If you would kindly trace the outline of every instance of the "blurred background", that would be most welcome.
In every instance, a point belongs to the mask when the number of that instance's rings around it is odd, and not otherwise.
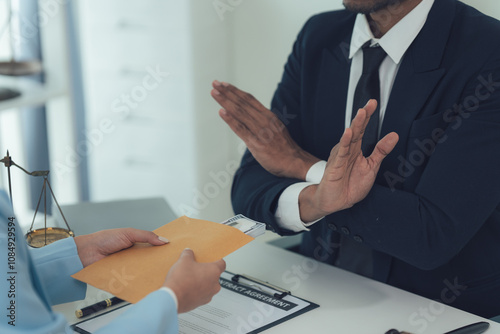
[[[9,150],[15,162],[29,170],[51,170],[50,179],[57,198],[61,204],[155,197],[164,197],[177,215],[221,221],[231,216],[230,191],[232,178],[245,147],[218,116],[218,105],[209,97],[213,79],[230,82],[251,93],[268,107],[297,33],[308,18],[315,13],[342,8],[342,0],[105,0],[0,0],[0,127],[0,153]],[[24,227],[31,223],[31,216],[38,200],[42,182],[13,169],[12,174],[15,209]],[[465,2],[492,16],[500,18],[500,4],[495,0],[466,0]],[[0,172],[3,187],[7,188],[7,172],[4,167]]]

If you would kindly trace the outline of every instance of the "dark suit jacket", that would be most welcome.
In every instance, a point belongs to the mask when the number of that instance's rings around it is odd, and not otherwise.
[[[383,123],[381,136],[393,131],[399,134],[400,140],[393,152],[383,162],[375,184],[366,198],[350,209],[332,214],[316,224],[303,236],[302,253],[332,264],[336,254],[334,242],[343,233],[373,249],[374,278],[395,286],[486,317],[500,314],[500,34],[500,23],[455,0],[436,0],[425,25],[404,56],[392,90]],[[294,139],[307,151],[326,161],[331,149],[339,140],[343,132],[350,65],[348,52],[355,15],[346,11],[334,11],[315,16],[307,22],[297,39],[272,102],[272,108],[284,121]],[[232,200],[235,211],[267,223],[269,228],[283,235],[292,233],[277,226],[274,216],[279,196],[285,188],[299,180],[279,178],[267,173],[247,151],[233,183]]]

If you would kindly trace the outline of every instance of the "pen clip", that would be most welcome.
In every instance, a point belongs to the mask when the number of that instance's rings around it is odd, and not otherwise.
[[[234,274],[231,279],[232,281],[242,285],[246,285],[250,287],[255,288],[263,292],[271,295],[278,299],[281,299],[287,295],[291,295],[291,292],[269,283],[247,275]],[[278,291],[279,293],[264,290],[259,285],[262,285],[271,289]],[[245,284],[239,280],[242,279],[259,284]]]

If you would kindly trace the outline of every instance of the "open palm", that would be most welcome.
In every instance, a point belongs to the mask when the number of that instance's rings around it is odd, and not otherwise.
[[[346,129],[340,141],[331,151],[322,180],[318,185],[312,188],[313,192],[305,193],[313,196],[306,202],[311,205],[301,205],[301,216],[304,221],[312,221],[334,212],[349,208],[366,197],[373,185],[381,163],[386,156],[393,150],[399,139],[397,134],[393,132],[388,134],[378,142],[372,154],[368,157],[364,157],[361,148],[363,134],[369,120],[377,105],[376,100],[370,100],[368,104],[358,112],[352,123],[350,128]]]

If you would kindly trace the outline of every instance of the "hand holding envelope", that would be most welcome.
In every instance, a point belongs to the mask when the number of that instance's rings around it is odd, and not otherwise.
[[[88,266],[72,276],[74,278],[111,293],[120,298],[133,303],[137,302],[151,292],[161,287],[169,270],[177,260],[184,249],[188,247],[192,249],[198,262],[211,262],[221,259],[254,239],[233,227],[208,221],[190,218],[183,216],[153,231],[158,235],[169,239],[171,243],[161,246],[152,246],[148,244],[136,244],[132,247],[123,251],[113,254]]]

